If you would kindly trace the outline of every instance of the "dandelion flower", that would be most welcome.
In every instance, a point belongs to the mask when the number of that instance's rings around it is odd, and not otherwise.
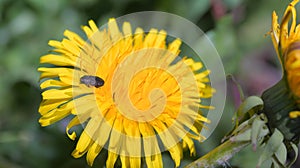
[[[183,149],[189,149],[192,156],[196,153],[193,140],[200,141],[204,139],[200,132],[204,124],[210,121],[201,114],[201,108],[212,108],[201,104],[201,98],[210,98],[214,91],[208,84],[209,80],[208,75],[210,71],[204,69],[202,64],[187,57],[179,58],[181,39],[175,39],[167,44],[167,33],[163,30],[152,29],[147,33],[140,28],[132,32],[131,25],[127,22],[123,22],[121,32],[115,19],[110,19],[107,28],[100,30],[93,21],[89,21],[89,26],[82,27],[88,39],[87,42],[73,32],[66,30],[64,34],[66,38],[61,41],[49,41],[49,45],[54,47],[51,53],[41,57],[40,62],[44,65],[37,70],[41,72],[41,85],[43,99],[39,109],[41,116],[39,121],[42,126],[48,126],[69,116],[73,117],[66,128],[66,132],[70,139],[75,140],[77,135],[74,130],[75,126],[82,124],[83,128],[76,146],[72,154],[76,159],[86,154],[87,163],[91,166],[97,156],[104,147],[108,150],[108,156],[106,162],[106,167],[113,167],[119,157],[123,167],[141,167],[143,157],[148,167],[162,167],[162,152],[168,151],[177,168],[180,164]]]
[[[285,140],[289,142],[293,142],[297,144],[299,142],[300,126],[299,124],[300,118],[298,118],[300,115],[300,26],[296,22],[296,11],[295,6],[299,0],[295,0],[290,3],[285,12],[280,24],[278,24],[278,17],[275,11],[273,12],[272,21],[272,29],[270,33],[273,41],[274,47],[281,62],[282,67],[283,71],[283,76],[281,80],[274,86],[269,89],[263,93],[262,97],[264,101],[264,112],[268,118],[268,124],[272,131],[276,128],[280,130],[284,136]]]
[[[300,27],[296,21],[296,11],[295,6],[299,0],[294,0],[288,6],[283,17],[280,26],[278,23],[278,17],[275,11],[273,12],[272,25],[272,30],[271,35],[274,46],[279,57],[283,65],[284,72],[287,76],[287,80],[290,88],[294,95],[299,98],[300,96],[300,75],[299,71],[300,65]],[[289,25],[290,19],[292,18],[290,28]]]

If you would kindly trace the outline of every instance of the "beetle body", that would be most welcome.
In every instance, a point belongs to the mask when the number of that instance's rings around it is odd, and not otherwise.
[[[87,75],[85,75],[80,78],[80,83],[83,84],[84,84],[89,87],[93,86],[97,88],[98,88],[104,85],[104,80],[101,78],[97,76]]]

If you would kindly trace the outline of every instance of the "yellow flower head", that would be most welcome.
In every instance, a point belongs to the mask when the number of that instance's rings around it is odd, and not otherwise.
[[[297,74],[295,70],[300,67],[300,57],[299,50],[298,46],[300,42],[300,27],[296,22],[296,11],[295,6],[299,0],[295,0],[290,3],[285,12],[280,25],[278,23],[278,17],[275,11],[273,12],[271,37],[275,48],[278,55],[282,63],[289,82],[289,85],[291,89],[296,96],[300,96],[300,87],[298,88],[300,80],[298,79]],[[290,19],[292,19],[290,27],[289,28],[289,23]]]
[[[284,77],[286,78],[289,88],[293,94],[295,98],[298,103],[300,102],[300,24],[297,25],[296,16],[296,10],[295,6],[299,0],[293,0],[289,5],[286,10],[281,22],[279,26],[278,21],[278,17],[275,11],[273,12],[272,21],[272,28],[271,35],[274,46],[279,57],[281,61],[284,72]],[[300,117],[300,112],[296,111],[289,114],[291,118],[295,118],[299,115]],[[291,20],[291,25],[288,24]]]
[[[43,100],[40,106],[39,111],[42,116],[39,121],[42,126],[47,126],[68,116],[73,116],[66,129],[67,134],[73,141],[77,137],[73,127],[79,125],[84,127],[75,149],[72,154],[76,158],[86,155],[88,164],[92,165],[96,157],[104,147],[108,150],[107,167],[112,167],[119,156],[124,167],[140,167],[143,156],[148,167],[162,167],[162,159],[161,152],[168,150],[177,168],[182,157],[182,151],[185,147],[190,150],[191,155],[195,153],[193,139],[201,141],[204,137],[199,134],[204,122],[210,121],[201,115],[200,108],[211,108],[200,104],[202,98],[210,98],[214,90],[207,85],[209,70],[201,70],[204,66],[199,62],[195,62],[191,59],[186,57],[182,58],[178,57],[181,40],[176,39],[169,43],[166,42],[167,34],[164,30],[151,29],[147,34],[139,27],[132,33],[131,25],[124,21],[121,32],[115,19],[110,19],[106,29],[99,30],[93,21],[89,21],[89,26],[83,26],[84,31],[88,38],[87,42],[73,32],[66,30],[64,34],[66,38],[61,41],[50,41],[49,45],[55,48],[52,53],[41,57],[40,62],[44,64],[51,64],[51,66],[45,66],[38,69],[41,73],[41,84]]]

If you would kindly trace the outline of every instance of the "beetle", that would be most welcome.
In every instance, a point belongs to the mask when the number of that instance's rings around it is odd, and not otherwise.
[[[83,84],[84,84],[89,87],[93,86],[97,88],[98,88],[104,85],[104,80],[101,78],[97,76],[87,75],[85,75],[80,78],[80,83]]]

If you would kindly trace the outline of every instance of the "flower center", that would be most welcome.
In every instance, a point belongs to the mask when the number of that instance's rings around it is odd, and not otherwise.
[[[300,41],[295,41],[289,45],[288,49],[285,55],[285,67],[287,74],[287,78],[289,86],[293,94],[297,100],[297,102],[299,102],[300,92],[299,86],[300,82],[298,73],[300,66]]]
[[[169,100],[168,104],[173,102],[169,98],[176,97],[179,99],[175,100],[178,104],[181,100],[180,90],[176,81],[172,75],[165,71],[161,69],[153,68],[149,68],[139,72],[135,75],[130,83],[129,90],[129,95],[130,99],[136,108],[142,112],[148,109],[150,109],[159,104],[165,102]],[[152,102],[148,100],[152,100]],[[172,104],[175,105],[175,103]]]

